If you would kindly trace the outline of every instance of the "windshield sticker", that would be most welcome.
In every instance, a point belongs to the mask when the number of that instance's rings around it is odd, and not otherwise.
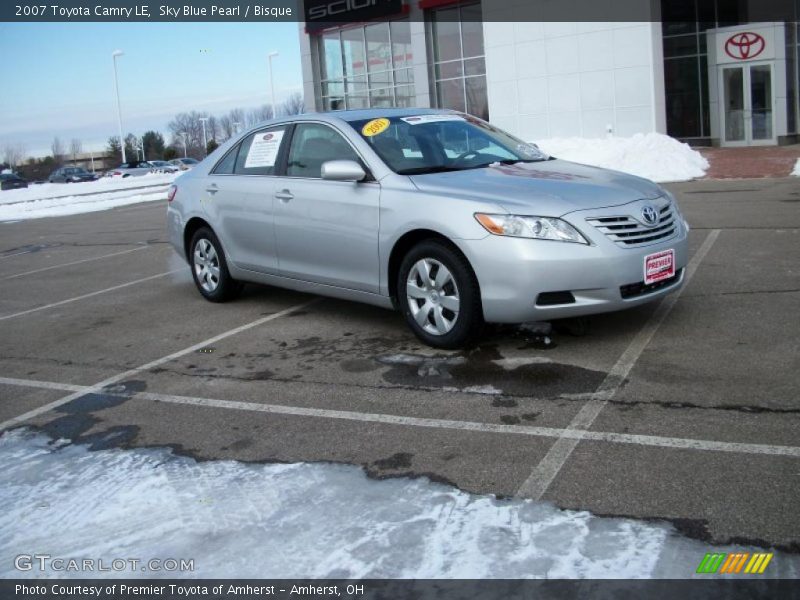
[[[366,137],[371,137],[384,132],[390,125],[390,121],[386,118],[378,118],[370,121],[362,127],[362,135]]]
[[[284,130],[265,133],[259,133],[255,135],[251,143],[245,162],[244,168],[274,167],[283,135]]]
[[[401,120],[411,125],[417,125],[427,123],[435,122],[458,121],[465,121],[464,117],[458,115],[438,114],[431,114],[427,115],[422,115],[407,117],[402,117]]]

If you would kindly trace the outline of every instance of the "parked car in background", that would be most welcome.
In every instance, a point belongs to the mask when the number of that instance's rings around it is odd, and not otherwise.
[[[153,164],[148,161],[140,161],[131,161],[121,164],[119,167],[109,170],[106,175],[110,177],[121,177],[140,176],[155,172],[155,168]]]
[[[189,170],[193,168],[200,162],[195,159],[191,158],[177,158],[169,161],[171,165],[177,166],[181,171]]]
[[[51,183],[68,183],[92,181],[98,178],[96,175],[80,167],[61,167],[51,173],[47,180]]]
[[[477,338],[484,323],[517,323],[549,320],[620,310],[657,300],[681,287],[687,262],[687,225],[672,194],[655,183],[636,176],[560,160],[478,118],[460,112],[426,109],[371,109],[285,117],[265,123],[230,140],[189,173],[178,178],[168,194],[167,215],[169,240],[189,264],[199,293],[213,303],[234,298],[244,281],[260,283],[400,309],[412,331],[425,343],[439,348],[458,348]]]
[[[154,172],[159,173],[177,173],[181,169],[167,161],[159,160],[151,160],[149,161],[155,168]]]
[[[23,188],[28,188],[28,182],[24,179],[13,173],[4,173],[0,175],[0,190],[9,190]]]

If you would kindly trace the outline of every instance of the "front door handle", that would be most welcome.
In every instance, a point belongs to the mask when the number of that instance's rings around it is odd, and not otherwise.
[[[219,190],[217,185],[215,184],[210,184],[206,189],[207,192],[211,194],[215,194]]]
[[[287,189],[285,189],[275,193],[274,197],[284,202],[288,202],[294,198],[293,194]]]

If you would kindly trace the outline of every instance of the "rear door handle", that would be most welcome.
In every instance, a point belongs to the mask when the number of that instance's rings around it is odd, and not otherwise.
[[[294,198],[293,194],[287,189],[285,189],[275,193],[274,197],[284,202],[288,202]]]
[[[218,186],[215,184],[210,184],[206,189],[207,193],[213,194],[219,191]]]

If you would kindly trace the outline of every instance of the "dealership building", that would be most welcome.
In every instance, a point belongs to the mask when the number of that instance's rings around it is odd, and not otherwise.
[[[800,0],[789,0],[789,10],[770,20],[759,19],[749,0],[693,0],[653,2],[649,18],[621,22],[534,20],[539,6],[543,13],[552,0],[454,0],[305,0],[300,35],[305,104],[318,110],[400,106],[453,108],[478,115],[526,140],[560,137],[628,136],[636,133],[661,132],[696,145],[748,146],[785,144],[798,142],[798,64],[800,60]],[[348,23],[332,24],[333,17]]]

